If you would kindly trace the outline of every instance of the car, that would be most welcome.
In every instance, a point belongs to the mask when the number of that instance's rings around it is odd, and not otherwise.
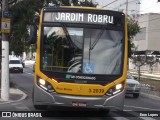
[[[130,73],[127,74],[126,87],[126,94],[133,94],[134,99],[135,98],[138,98],[140,94],[141,86],[141,84],[136,80],[134,78]]]
[[[23,66],[21,60],[15,59],[11,60],[9,62],[9,71],[12,72],[18,72],[23,73]]]

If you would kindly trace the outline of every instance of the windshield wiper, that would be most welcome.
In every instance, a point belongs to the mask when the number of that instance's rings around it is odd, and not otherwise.
[[[91,42],[90,45],[90,50],[94,50],[93,49],[96,45],[100,39],[105,29],[102,29],[95,40],[91,46]]]
[[[73,42],[67,29],[66,28],[65,24],[61,24],[63,29],[65,33],[66,38],[67,38],[70,43],[72,47],[72,48],[76,48],[74,47],[79,48],[75,45],[77,44],[73,44],[75,43]]]
[[[93,43],[92,45],[91,42],[91,33],[90,36],[89,49],[89,63],[90,65],[91,56],[91,52],[96,45],[100,39],[105,29],[102,29]]]

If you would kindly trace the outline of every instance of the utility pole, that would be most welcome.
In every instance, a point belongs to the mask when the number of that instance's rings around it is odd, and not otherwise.
[[[126,16],[125,14],[126,18],[126,23],[128,27],[128,0],[126,0],[126,12],[125,10],[126,14],[125,12]],[[129,46],[130,43],[130,40],[128,38],[128,52],[130,48],[129,49],[130,44]],[[129,69],[129,59],[128,57],[127,66],[128,71]],[[130,54],[129,52],[128,54]],[[127,29],[128,29],[128,28],[127,27]],[[128,34],[128,33],[127,32],[127,34]]]
[[[1,99],[5,101],[8,101],[9,99],[9,43],[8,39],[9,35],[8,33],[10,33],[10,19],[6,18],[5,19],[4,13],[8,12],[8,0],[2,0],[2,22],[1,26],[2,36],[2,55],[1,59],[2,57],[1,66]]]
[[[128,0],[126,0],[126,18],[128,15]]]

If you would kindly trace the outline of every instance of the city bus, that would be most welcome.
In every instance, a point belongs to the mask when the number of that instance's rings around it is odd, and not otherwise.
[[[64,7],[44,7],[41,11],[39,18],[39,22],[36,29],[36,26],[31,27],[31,42],[36,41],[36,61],[34,77],[33,100],[33,104],[36,109],[45,109],[49,106],[68,107],[72,107],[98,109],[109,110],[114,109],[119,110],[123,110],[125,94],[126,80],[128,56],[128,50],[127,27],[124,13],[116,11],[97,9],[99,8],[81,7],[68,7],[62,6]]]

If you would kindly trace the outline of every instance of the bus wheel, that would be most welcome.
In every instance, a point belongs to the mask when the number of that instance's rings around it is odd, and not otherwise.
[[[34,105],[34,108],[40,110],[46,110],[48,106],[46,105]]]

